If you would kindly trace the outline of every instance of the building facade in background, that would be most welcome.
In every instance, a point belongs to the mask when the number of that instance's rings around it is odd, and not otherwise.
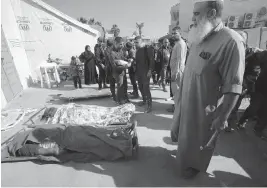
[[[180,2],[175,5],[171,7],[171,12],[170,10],[171,17],[171,21],[169,27],[168,33],[170,34],[171,33],[173,28],[177,26],[179,26],[179,16]]]
[[[258,47],[262,47],[266,48],[265,44],[266,42],[266,31],[265,27],[267,27],[267,0],[224,0],[223,22],[230,28],[238,30],[245,30],[249,33],[251,33],[250,37],[249,42],[253,42],[254,41],[253,45]],[[190,30],[190,26],[192,26],[192,22],[193,2],[192,0],[179,0],[177,4],[172,7],[170,12],[171,16],[171,23],[169,26],[169,33],[171,33],[172,28],[176,26],[180,26],[183,37],[187,38],[188,34]],[[257,38],[253,38],[252,33]],[[263,29],[256,29],[261,28]]]

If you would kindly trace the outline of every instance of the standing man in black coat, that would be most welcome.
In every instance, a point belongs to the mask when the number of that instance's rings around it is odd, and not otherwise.
[[[147,104],[147,108],[145,109],[145,113],[150,113],[152,110],[152,98],[150,90],[150,81],[152,74],[152,73],[154,66],[154,50],[148,46],[144,46],[142,42],[142,38],[138,35],[135,39],[135,45],[137,49],[136,54],[136,73],[140,92],[141,92],[143,100],[140,104],[142,106]]]
[[[110,92],[111,90],[113,100],[116,102],[117,99],[116,98],[115,87],[116,81],[114,77],[113,76],[113,71],[111,59],[111,54],[114,47],[113,45],[113,41],[109,39],[107,41],[107,47],[105,51],[105,55],[106,69],[106,74],[108,81],[109,79],[110,87]]]
[[[94,49],[95,53],[96,64],[99,70],[99,78],[98,82],[99,86],[99,90],[101,90],[104,86],[104,88],[108,88],[106,84],[106,79],[105,66],[105,60],[104,45],[104,39],[100,37],[98,39],[98,43],[95,47]]]

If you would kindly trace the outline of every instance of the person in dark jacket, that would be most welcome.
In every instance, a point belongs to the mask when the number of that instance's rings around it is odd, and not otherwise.
[[[154,70],[152,72],[152,77],[153,83],[154,85],[159,84],[159,79],[160,81],[162,67],[158,57],[161,47],[160,48],[159,44],[155,43],[153,46],[154,52],[154,61],[155,59]]]
[[[167,69],[167,68],[169,64],[170,56],[169,41],[167,38],[163,40],[163,45],[161,49],[159,50],[158,57],[158,61],[160,62],[161,68],[161,82],[158,84],[162,84],[163,90],[165,92],[167,92],[166,85]]]
[[[135,58],[136,52],[133,48],[133,44],[131,42],[127,42],[126,44],[126,48],[127,52],[128,52],[126,57],[127,59],[127,61],[131,62],[131,66],[128,70],[131,83],[133,87],[133,92],[131,93],[134,99],[135,98],[139,98],[137,83],[136,78],[136,65]]]
[[[105,65],[105,55],[103,47],[103,42],[105,40],[100,37],[100,38],[98,38],[98,44],[94,46],[96,47],[94,48],[95,54],[96,64],[99,70],[99,78],[98,82],[99,86],[99,90],[101,90],[103,88],[108,88],[106,84],[106,80]]]
[[[235,124],[236,124],[238,111],[243,99],[247,96],[253,96],[251,103],[254,104],[251,106],[255,106],[255,101],[257,101],[254,96],[255,90],[255,83],[260,73],[260,63],[261,59],[259,59],[257,54],[261,52],[262,50],[257,48],[251,47],[249,47],[245,42],[245,45],[244,43],[246,49],[245,54],[245,59],[246,63],[244,76],[243,87],[241,95],[239,97],[234,109],[232,111],[230,116],[228,120],[228,127],[224,129],[227,133],[232,131]],[[241,129],[245,127],[246,119],[245,117],[244,121],[242,120],[238,123],[237,124],[237,129]],[[244,41],[247,42],[248,36],[246,32],[241,30],[237,32],[243,37]],[[251,112],[251,108],[247,108],[250,109]]]
[[[105,50],[105,54],[106,70],[106,74],[108,81],[109,79],[110,87],[110,92],[111,90],[113,100],[116,102],[115,84],[116,82],[115,78],[113,76],[113,72],[111,60],[111,55],[113,48],[113,41],[109,39],[107,41],[107,49]]]
[[[86,45],[85,48],[85,52],[82,53],[79,57],[80,61],[84,63],[84,79],[85,85],[95,84],[97,80],[97,76],[95,64],[95,59],[94,55],[91,51],[91,49],[89,45]]]
[[[151,48],[143,45],[141,36],[137,36],[135,39],[135,44],[137,49],[136,54],[136,74],[138,82],[140,92],[141,92],[143,100],[140,104],[142,106],[147,104],[147,108],[145,109],[145,113],[150,113],[152,110],[152,98],[150,90],[150,81],[152,74],[152,73],[154,66],[154,50]]]
[[[262,51],[255,53],[254,58],[258,60],[254,62],[255,66],[258,65],[260,66],[260,72],[256,79],[255,80],[255,84],[250,88],[254,88],[253,89],[251,93],[251,99],[249,107],[246,109],[244,113],[240,119],[238,123],[238,128],[243,128],[250,117],[251,118],[257,116],[258,120],[256,125],[254,129],[256,133],[261,134],[265,127],[266,129],[267,121],[267,86],[266,88],[267,82],[267,65],[266,61],[267,57],[267,50],[263,51]],[[263,135],[261,136],[267,137],[267,135]],[[257,74],[257,72],[253,74]]]
[[[128,98],[127,91],[127,84],[126,69],[130,67],[132,65],[130,64],[122,64],[119,62],[123,61],[127,60],[126,59],[125,55],[122,49],[123,49],[123,39],[120,37],[116,37],[115,39],[114,46],[113,50],[112,50],[110,58],[110,62],[112,67],[113,76],[116,81],[117,85],[117,94],[116,99],[117,97],[117,102],[119,105],[124,104],[128,102],[130,102]]]

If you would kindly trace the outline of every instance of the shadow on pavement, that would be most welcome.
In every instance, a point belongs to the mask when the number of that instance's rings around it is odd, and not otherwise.
[[[229,133],[223,133],[220,137],[216,146],[214,154],[216,156],[223,156],[232,159],[249,175],[251,179],[244,181],[250,183],[247,185],[254,185],[252,186],[263,185],[267,185],[266,173],[267,165],[267,161],[264,157],[264,153],[257,147],[257,143],[260,140],[255,140],[246,133],[246,131],[236,131]],[[248,184],[242,184],[242,181],[232,182],[235,184],[232,186],[243,186]],[[232,180],[230,178],[228,181]],[[227,178],[229,177],[231,176],[227,176]]]
[[[132,119],[139,121],[138,122],[138,126],[141,127],[146,127],[153,130],[170,130],[170,127],[171,119],[165,117],[159,116],[157,116],[153,114],[149,113],[150,114],[141,113],[137,113],[133,115]]]
[[[222,158],[215,158],[212,160],[210,165],[212,173],[214,174],[216,178],[224,182],[224,186],[228,186],[247,187],[251,186],[255,187],[262,186],[266,186],[267,184],[266,174],[267,164],[266,156],[264,156],[264,152],[258,147],[258,142],[262,141],[258,138],[254,137],[248,135],[249,132],[244,130],[245,131],[236,131],[229,133],[223,132],[220,136],[215,149],[213,156],[222,156]],[[177,145],[177,143],[173,143],[169,137],[164,137],[163,140],[166,144],[171,145]],[[225,169],[229,172],[220,171],[216,170],[219,169]],[[241,174],[234,174],[228,171],[236,172]],[[224,164],[219,164],[221,160]],[[248,178],[242,174],[247,174]],[[264,144],[267,146],[267,143]]]
[[[100,162],[92,164],[68,163],[63,165],[65,166],[74,168],[76,170],[83,171],[87,171],[95,173],[112,177],[116,186],[119,187],[166,187],[189,186],[222,186],[217,179],[208,176],[208,174],[199,174],[195,179],[191,180],[187,180],[180,178],[178,173],[175,168],[175,158],[171,156],[172,153],[173,152],[161,147],[139,147],[139,154],[137,159],[128,161],[106,162]]]
[[[256,179],[252,179],[241,175],[228,172],[219,171],[215,171],[213,172],[216,177],[220,177],[220,180],[223,182],[227,181],[228,182],[233,182],[231,183],[226,183],[225,186],[234,187],[266,187],[267,185],[260,182],[260,180]]]

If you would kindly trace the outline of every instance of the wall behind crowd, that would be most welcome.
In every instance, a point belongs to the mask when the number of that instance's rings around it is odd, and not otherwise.
[[[240,18],[241,22],[244,17],[245,13],[256,13],[257,17],[261,9],[266,8],[267,8],[267,0],[224,0],[224,4],[223,21],[227,21],[228,17],[231,16],[240,16]],[[179,12],[179,27],[180,25],[182,31],[182,35],[186,38],[187,38],[190,25],[192,24],[193,6],[193,1],[189,0],[182,0],[180,1]],[[267,21],[267,14],[260,16],[260,18],[256,18],[257,22],[259,22],[263,20]]]

